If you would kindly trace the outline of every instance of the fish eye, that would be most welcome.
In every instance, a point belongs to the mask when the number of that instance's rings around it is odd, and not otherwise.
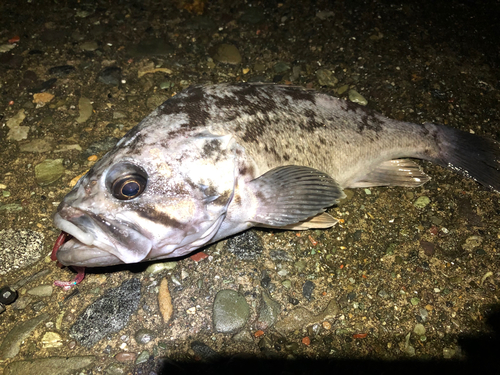
[[[130,163],[123,162],[125,163],[119,163],[111,167],[106,176],[106,185],[108,190],[116,199],[123,200],[131,200],[141,195],[144,191],[147,185],[148,175],[140,166]]]
[[[140,195],[144,190],[146,186],[146,180],[143,176],[139,175],[127,175],[117,179],[113,182],[111,190],[114,197],[121,200],[127,200],[132,199]]]

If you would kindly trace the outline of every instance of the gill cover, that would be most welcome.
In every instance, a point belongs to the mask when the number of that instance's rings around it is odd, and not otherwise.
[[[157,248],[151,255],[149,259],[159,259],[167,257],[184,255],[206,244],[215,236],[226,216],[228,207],[234,195],[237,173],[234,150],[237,145],[231,135],[215,135],[207,131],[204,131],[191,138],[182,145],[180,154],[184,155],[179,172],[180,172],[187,185],[195,185],[200,193],[201,202],[196,202],[199,207],[191,221],[191,230],[187,230],[180,242],[172,243],[171,239],[167,236],[158,243]]]

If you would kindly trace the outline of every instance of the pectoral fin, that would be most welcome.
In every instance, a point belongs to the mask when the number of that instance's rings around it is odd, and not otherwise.
[[[323,212],[326,208],[335,204],[340,199],[346,197],[338,183],[325,173],[312,168],[300,166],[282,166],[269,171],[248,184],[248,188],[256,200],[256,212],[250,220],[258,226],[291,228],[299,226],[295,229],[307,229],[307,221],[314,225],[324,225],[328,222],[327,228],[334,225],[336,221],[330,215],[319,218],[315,221],[311,218]]]

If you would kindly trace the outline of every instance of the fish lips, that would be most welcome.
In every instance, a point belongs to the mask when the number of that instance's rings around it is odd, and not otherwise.
[[[62,206],[54,216],[54,225],[73,237],[65,243],[56,251],[57,260],[62,264],[68,266],[78,266],[99,267],[126,263],[127,264],[140,262],[146,258],[152,247],[151,240],[124,222],[116,219],[112,220],[69,206]]]
[[[73,237],[66,242],[60,247],[58,248],[56,253],[57,259],[62,265],[69,266],[92,267],[98,267],[115,265],[124,263],[119,258],[107,252],[93,246],[88,246]]]

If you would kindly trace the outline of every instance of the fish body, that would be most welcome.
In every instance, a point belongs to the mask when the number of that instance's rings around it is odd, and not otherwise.
[[[421,125],[389,119],[364,107],[325,94],[290,86],[246,83],[190,87],[162,104],[123,137],[116,146],[92,167],[60,204],[54,218],[55,225],[73,237],[54,251],[61,264],[71,266],[104,266],[183,256],[208,244],[255,226],[291,229],[328,228],[337,222],[323,211],[344,197],[343,189],[374,186],[419,186],[429,179],[410,158],[424,159],[455,170],[498,192],[500,188],[500,146],[496,141],[475,136],[446,126],[430,124]]]

